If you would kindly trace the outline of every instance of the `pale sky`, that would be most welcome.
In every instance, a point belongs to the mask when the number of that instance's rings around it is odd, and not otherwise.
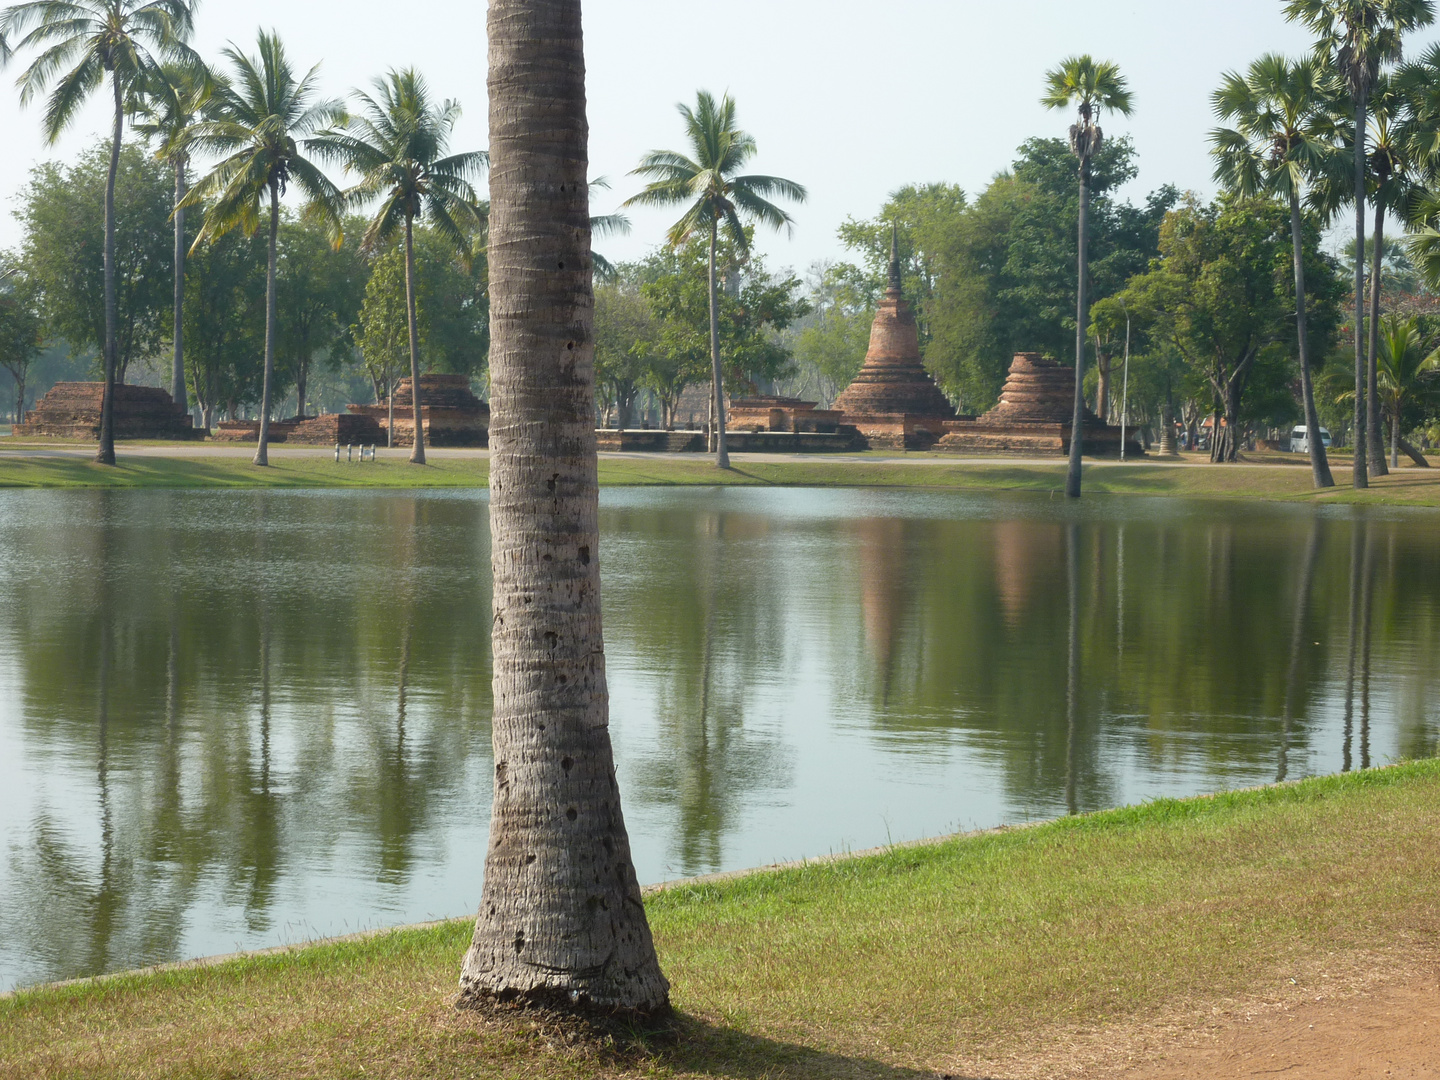
[[[1133,118],[1109,118],[1106,131],[1135,137],[1141,172],[1129,193],[1135,198],[1166,182],[1208,193],[1212,190],[1206,134],[1213,124],[1208,98],[1224,70],[1243,66],[1265,51],[1303,52],[1308,42],[1302,29],[1284,23],[1280,0],[1210,0],[1196,5],[1169,0],[890,0],[732,0],[722,5],[656,0],[585,0],[592,175],[609,177],[612,191],[597,193],[595,212],[608,212],[639,187],[627,174],[648,148],[684,149],[675,105],[702,88],[736,97],[740,124],[759,141],[753,171],[782,175],[809,187],[809,203],[791,209],[796,221],[793,236],[766,234],[759,244],[774,266],[803,270],[816,259],[846,257],[835,233],[845,216],[872,217],[891,191],[909,182],[952,181],[974,194],[1011,162],[1017,144],[1030,135],[1063,135],[1071,120],[1038,105],[1045,70],[1066,55],[1082,52],[1117,61],[1131,82],[1136,108]],[[229,40],[249,49],[259,26],[278,29],[297,68],[319,62],[326,92],[340,96],[390,67],[414,65],[424,72],[437,96],[458,98],[466,110],[456,135],[455,150],[486,146],[485,4],[407,0],[408,24],[397,20],[395,4],[364,0],[322,4],[311,0],[211,0],[200,7],[195,45],[210,59]],[[39,134],[39,106],[22,110],[13,91],[0,95],[0,193],[9,205],[36,160],[71,158],[107,128],[103,105],[92,105],[57,147],[46,147]],[[603,240],[601,250],[613,260],[635,258],[660,241],[674,213],[635,212],[632,236]],[[0,218],[0,247],[16,244],[19,230],[9,213]]]

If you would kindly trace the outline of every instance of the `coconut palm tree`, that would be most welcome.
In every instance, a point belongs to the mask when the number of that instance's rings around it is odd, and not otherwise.
[[[716,460],[718,467],[729,469],[722,370],[719,351],[716,255],[719,230],[723,227],[743,258],[750,246],[741,219],[742,215],[777,229],[793,227],[793,218],[769,200],[776,196],[803,203],[807,197],[806,188],[792,181],[768,175],[737,175],[758,150],[754,137],[736,127],[736,106],[728,94],[718,101],[706,91],[698,91],[694,110],[681,103],[677,107],[684,121],[692,157],[676,151],[650,151],[631,175],[650,177],[652,182],[623,205],[668,207],[689,204],[682,218],[671,227],[666,238],[676,248],[697,232],[709,234],[709,315],[713,389],[716,423]]]
[[[155,158],[171,165],[175,175],[174,228],[174,285],[172,397],[181,408],[188,411],[183,348],[183,309],[186,253],[185,230],[186,209],[184,200],[188,192],[188,168],[199,123],[213,118],[215,79],[202,62],[169,63],[152,70],[138,87],[131,107],[134,129],[155,144]]]
[[[110,161],[104,203],[104,386],[97,463],[115,464],[113,406],[117,359],[115,187],[123,132],[127,94],[166,58],[191,58],[186,42],[192,31],[196,0],[29,0],[8,7],[0,15],[0,60],[9,59],[10,49],[38,49],[39,54],[19,79],[22,105],[48,92],[42,124],[47,141],[55,143],[91,94],[109,81],[114,104]]]
[[[491,199],[488,250],[492,304],[490,520],[493,571],[494,797],[480,909],[460,977],[462,1004],[498,999],[558,1007],[651,1012],[666,1008],[669,986],[659,969],[624,826],[610,738],[601,613],[585,92],[580,0],[492,0],[488,9]]]
[[[1390,442],[1390,466],[1397,469],[1400,446],[1400,427],[1405,408],[1431,388],[1434,373],[1440,365],[1440,353],[1428,352],[1424,349],[1417,318],[1403,319],[1391,313],[1383,322],[1380,332],[1380,375],[1378,390],[1391,423]],[[1423,456],[1416,456],[1423,463]]]
[[[1349,89],[1353,111],[1353,183],[1356,231],[1355,304],[1355,380],[1354,431],[1355,458],[1351,481],[1356,489],[1368,487],[1367,453],[1368,449],[1367,368],[1363,328],[1365,324],[1364,275],[1365,217],[1367,169],[1365,147],[1370,93],[1384,65],[1401,59],[1404,34],[1432,23],[1434,16],[1432,0],[1288,0],[1284,9],[1287,20],[1301,23],[1316,35],[1315,56],[1334,67]]]
[[[483,213],[471,181],[479,176],[488,159],[484,151],[448,154],[449,140],[461,109],[456,101],[433,102],[424,78],[413,68],[391,72],[374,82],[375,96],[357,90],[354,94],[361,107],[343,130],[328,131],[306,144],[320,155],[343,162],[347,171],[358,174],[359,181],[344,193],[348,203],[357,206],[380,203],[362,238],[362,247],[371,251],[399,235],[403,236],[414,433],[411,463],[425,464],[416,295],[414,228],[417,222],[429,225],[467,264],[472,261],[471,237],[483,224]]]
[[[1280,55],[1268,54],[1255,61],[1246,73],[1228,72],[1212,99],[1219,118],[1235,126],[1216,129],[1211,135],[1216,180],[1245,197],[1266,193],[1284,197],[1289,202],[1297,305],[1297,337],[1303,401],[1314,487],[1334,487],[1324,443],[1312,434],[1319,430],[1307,330],[1307,299],[1303,252],[1302,192],[1315,176],[1325,174],[1336,153],[1333,128],[1326,106],[1328,84],[1334,78],[1314,59],[1290,62]]]
[[[233,68],[233,77],[219,84],[215,97],[216,118],[198,125],[195,145],[220,157],[218,163],[192,190],[182,205],[203,205],[206,209],[196,245],[214,240],[239,227],[249,236],[259,228],[263,203],[269,199],[269,221],[264,372],[258,443],[254,464],[268,466],[268,444],[276,345],[276,275],[281,199],[292,182],[308,197],[306,212],[326,222],[337,245],[340,239],[340,208],[343,202],[339,189],[300,150],[300,139],[343,122],[346,112],[337,100],[317,100],[315,85],[318,65],[297,78],[278,35],[261,31],[257,37],[257,56],[248,56],[232,45],[222,52]]]
[[[1070,147],[1079,161],[1077,316],[1074,407],[1066,495],[1077,499],[1081,493],[1081,466],[1083,443],[1083,380],[1087,330],[1089,326],[1088,301],[1088,222],[1092,158],[1103,145],[1103,133],[1097,121],[1105,110],[1128,116],[1132,110],[1132,98],[1126,81],[1113,62],[1097,62],[1088,55],[1069,57],[1046,75],[1047,89],[1040,102],[1051,109],[1078,108],[1078,121],[1070,128]]]

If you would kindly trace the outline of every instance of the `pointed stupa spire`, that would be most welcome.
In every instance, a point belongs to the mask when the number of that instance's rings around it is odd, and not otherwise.
[[[900,261],[898,247],[898,223],[892,219],[892,238],[889,271],[888,291],[898,296],[902,293],[902,281]]]

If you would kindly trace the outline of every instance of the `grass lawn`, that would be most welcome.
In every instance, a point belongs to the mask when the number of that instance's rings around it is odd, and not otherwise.
[[[903,1078],[958,1071],[966,1061],[1167,1015],[1230,997],[1321,985],[1327,971],[1433,956],[1440,913],[1440,762],[1425,762],[1206,799],[1156,802],[1146,806],[653,894],[647,905],[681,1020],[680,1038],[622,1050],[570,1043],[552,1027],[455,1013],[451,1005],[469,926],[462,922],[230,962],[30,991],[0,1000],[0,1075],[11,1077],[476,1077],[581,1080],[594,1077]]]

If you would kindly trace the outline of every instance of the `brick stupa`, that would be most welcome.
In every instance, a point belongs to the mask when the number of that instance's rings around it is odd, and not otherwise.
[[[843,414],[843,423],[856,427],[872,447],[925,449],[944,435],[946,422],[954,422],[957,414],[924,367],[920,355],[917,324],[908,303],[903,299],[897,237],[892,233],[889,286],[874,319],[866,360],[854,381],[836,399],[834,410]]]
[[[997,406],[976,420],[951,422],[935,449],[940,451],[1060,455],[1068,453],[1073,419],[1075,380],[1074,368],[1032,353],[1016,353]],[[1109,426],[1087,408],[1083,412],[1083,450],[1088,455],[1119,455],[1121,429]],[[1129,440],[1128,455],[1141,456],[1144,452],[1137,441]]]
[[[24,423],[15,425],[13,434],[23,437],[52,437],[99,441],[104,384],[99,382],[62,382],[54,385],[27,414]],[[205,433],[194,428],[192,419],[163,388],[116,384],[113,413],[114,437],[118,439],[162,439],[187,440],[203,438]]]
[[[488,447],[490,407],[472,392],[468,375],[422,374],[421,378],[421,410],[427,444],[438,447]],[[414,439],[414,415],[411,379],[406,377],[394,389],[394,446],[411,446]],[[382,430],[389,426],[388,404],[366,405],[347,405],[350,414],[372,417]]]

